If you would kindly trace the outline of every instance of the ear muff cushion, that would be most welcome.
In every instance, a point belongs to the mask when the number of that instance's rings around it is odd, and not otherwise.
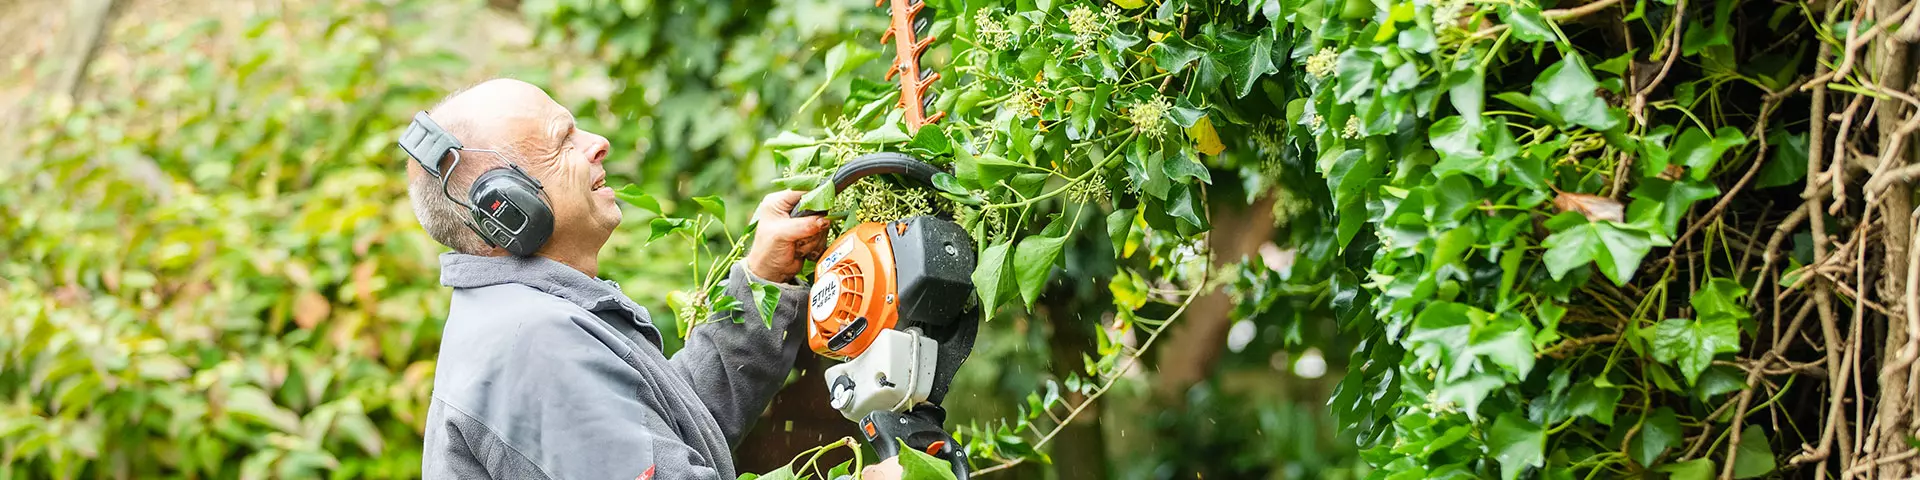
[[[539,189],[532,180],[514,169],[502,167],[484,172],[472,185],[469,198],[474,208],[474,221],[494,245],[503,247],[515,256],[528,256],[538,251],[551,236],[554,225],[554,216],[550,207],[539,194]]]

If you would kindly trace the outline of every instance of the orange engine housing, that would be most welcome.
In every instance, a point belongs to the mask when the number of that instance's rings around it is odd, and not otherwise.
[[[894,328],[898,322],[896,275],[892,245],[883,223],[867,222],[858,225],[835,241],[828,249],[829,254],[817,263],[815,280],[808,301],[808,342],[811,349],[824,356],[844,360],[860,355],[870,346],[882,330]]]

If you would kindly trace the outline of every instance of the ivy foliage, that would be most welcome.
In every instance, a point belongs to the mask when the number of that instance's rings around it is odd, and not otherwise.
[[[1794,134],[1775,130],[1773,140],[1754,139],[1755,111],[1725,96],[1772,94],[1808,70],[1803,46],[1734,49],[1735,38],[1774,38],[1801,30],[1791,6],[1781,6],[1773,23],[1736,25],[1729,12],[1762,9],[1734,0],[1695,3],[1646,0],[1563,3],[1458,1],[1277,0],[1270,3],[1291,33],[1288,63],[1306,74],[1288,105],[1288,130],[1327,181],[1333,248],[1340,252],[1332,278],[1339,321],[1365,338],[1332,405],[1342,428],[1358,432],[1375,478],[1595,478],[1667,472],[1678,478],[1709,478],[1730,460],[1737,479],[1772,472],[1780,433],[1756,424],[1734,433],[1727,424],[1749,412],[1726,413],[1751,377],[1732,363],[1763,330],[1750,309],[1748,285],[1721,231],[1703,232],[1692,214],[1765,160],[1763,142],[1786,143]],[[1770,187],[1795,181],[1787,153],[1776,153]],[[1676,242],[1706,242],[1703,259],[1678,259]]]

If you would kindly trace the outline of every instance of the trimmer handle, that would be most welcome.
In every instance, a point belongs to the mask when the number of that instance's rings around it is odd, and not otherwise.
[[[929,404],[923,404],[903,413],[879,411],[870,414],[859,422],[861,433],[877,452],[881,461],[898,456],[902,445],[924,452],[948,462],[956,480],[967,480],[971,474],[965,454],[953,437],[940,426],[944,423],[945,412],[940,406]]]
[[[905,154],[893,152],[878,152],[861,156],[841,166],[830,179],[835,192],[842,191],[864,177],[883,174],[895,174],[917,181],[930,188],[934,187],[933,178],[941,171],[935,167]],[[827,214],[826,211],[802,210],[796,205],[789,215],[794,218]]]

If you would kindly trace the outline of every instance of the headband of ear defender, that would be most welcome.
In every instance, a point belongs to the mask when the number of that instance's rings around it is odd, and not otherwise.
[[[417,113],[398,141],[399,146],[429,174],[441,180],[443,196],[469,210],[471,219],[465,224],[491,246],[505,249],[515,256],[529,256],[538,251],[550,237],[555,223],[551,208],[541,196],[542,185],[501,152],[490,150],[465,148],[459,140],[441,127],[423,111]],[[474,182],[465,201],[453,197],[447,189],[451,174],[459,165],[462,151],[491,153],[501,157],[507,164],[484,171]],[[443,170],[440,166],[441,161],[449,156],[454,160]]]

